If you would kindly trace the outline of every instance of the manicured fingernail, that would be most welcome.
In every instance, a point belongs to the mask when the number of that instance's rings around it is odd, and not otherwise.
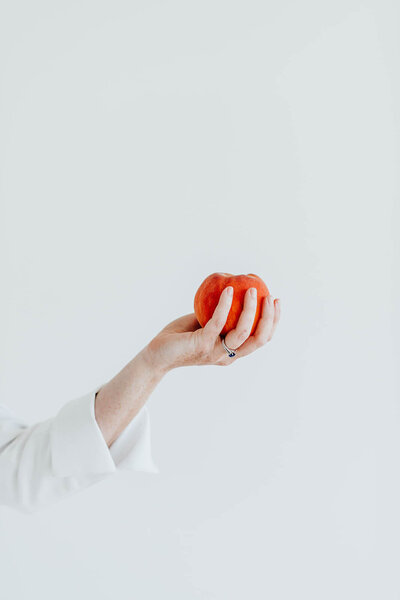
[[[232,296],[233,294],[233,288],[232,286],[228,286],[227,288],[227,292],[228,296]]]
[[[257,289],[255,288],[250,288],[250,293],[253,298],[255,298],[257,295]]]
[[[269,295],[268,298],[269,302],[272,303],[273,303],[273,299],[272,295]]]

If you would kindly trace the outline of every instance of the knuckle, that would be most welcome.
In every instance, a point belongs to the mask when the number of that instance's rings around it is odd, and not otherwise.
[[[220,316],[219,318],[215,318],[211,323],[210,321],[210,330],[214,333],[218,331],[223,328],[224,323],[222,318]]]
[[[203,330],[201,338],[201,343],[205,344],[206,342],[208,345],[215,336],[215,328],[210,325],[208,328]]]
[[[217,322],[216,327],[218,334],[221,331],[224,326],[226,322],[226,319],[219,319]]]
[[[241,341],[245,340],[248,336],[249,331],[247,330],[249,329],[242,329],[238,332],[237,336],[240,341]]]
[[[218,325],[218,320],[214,320],[214,321],[208,323],[208,327],[204,330],[206,335],[210,338],[215,337],[216,334],[218,330],[219,324]]]
[[[208,348],[208,344],[202,344],[199,349],[198,354],[201,358],[203,358],[207,356],[209,351]]]
[[[197,351],[199,355],[203,358],[208,355],[210,347],[210,341],[207,337],[203,337],[198,345]]]

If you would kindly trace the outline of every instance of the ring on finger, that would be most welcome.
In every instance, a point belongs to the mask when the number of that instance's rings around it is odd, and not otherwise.
[[[229,357],[233,357],[236,355],[236,351],[228,347],[225,343],[225,339],[224,336],[221,340],[223,346]]]

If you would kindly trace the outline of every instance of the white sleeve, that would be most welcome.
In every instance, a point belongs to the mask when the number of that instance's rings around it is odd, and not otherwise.
[[[153,460],[151,450],[150,423],[148,408],[144,406],[110,447],[108,447],[95,418],[94,405],[96,394],[101,385],[91,392],[64,405],[55,417],[31,426],[26,425],[18,419],[6,407],[0,406],[0,504],[11,506],[29,513],[54,503],[109,476],[120,469],[158,473],[159,471]]]

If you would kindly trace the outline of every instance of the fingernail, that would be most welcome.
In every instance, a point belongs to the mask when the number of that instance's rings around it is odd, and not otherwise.
[[[227,292],[228,296],[232,296],[233,294],[233,288],[232,286],[228,286],[227,288]]]
[[[273,299],[272,295],[269,295],[268,298],[269,302],[272,303],[273,303]]]
[[[255,298],[257,295],[257,289],[255,288],[250,288],[250,293],[253,298]]]

